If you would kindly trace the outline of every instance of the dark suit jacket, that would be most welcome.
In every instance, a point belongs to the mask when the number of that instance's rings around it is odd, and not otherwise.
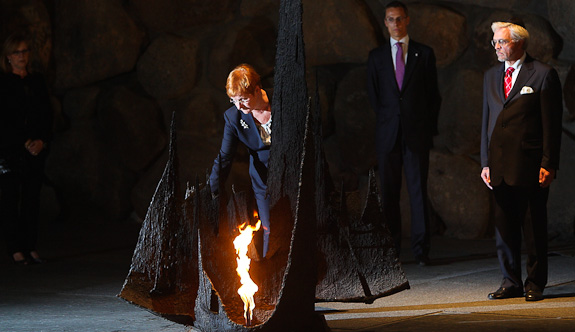
[[[391,151],[395,143],[400,124],[404,141],[412,150],[417,151],[429,149],[433,146],[432,136],[437,134],[437,121],[441,100],[438,88],[437,79],[436,60],[433,50],[427,46],[410,39],[408,47],[408,54],[402,90],[397,85],[389,40],[382,46],[371,51],[369,55],[367,72],[368,78],[368,90],[371,106],[376,111],[377,123],[376,142],[379,154]]]
[[[504,64],[493,67],[485,73],[484,82],[483,115],[481,145],[481,167],[490,167],[491,185],[498,185],[504,180],[508,185],[517,186],[538,185],[540,167],[558,170],[562,124],[562,98],[561,85],[556,71],[552,67],[535,60],[527,55],[512,89],[507,99],[504,98],[503,86],[504,76]]]
[[[18,165],[11,165],[12,169],[23,165],[19,162],[25,157],[30,155],[24,146],[27,139],[40,139],[47,144],[52,138],[52,121],[53,115],[47,87],[43,76],[36,74],[30,74],[23,79],[11,73],[0,73],[0,159],[6,159],[10,164],[17,163]],[[34,156],[34,160],[41,159]]]
[[[247,147],[250,155],[250,160],[249,171],[256,199],[264,199],[267,187],[267,175],[270,146],[264,145],[260,137],[259,131],[251,114],[245,114],[233,106],[224,113],[225,125],[221,148],[218,156],[215,160],[210,177],[210,186],[213,193],[219,193],[220,185],[224,184],[229,174],[238,143],[241,142]]]

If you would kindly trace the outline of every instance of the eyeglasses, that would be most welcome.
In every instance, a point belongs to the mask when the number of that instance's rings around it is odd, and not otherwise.
[[[385,18],[385,21],[390,24],[396,23],[400,23],[404,22],[407,18],[408,17],[398,17],[394,18],[392,17],[389,17]]]
[[[25,55],[29,53],[31,51],[28,49],[24,49],[22,50],[18,50],[11,53],[11,55],[17,56],[20,55]]]
[[[238,104],[243,104],[247,103],[250,99],[251,98],[239,98],[235,97],[237,98],[230,98],[229,102],[233,104],[240,103]]]
[[[503,47],[507,45],[509,43],[515,40],[499,39],[497,40],[491,40],[491,45],[494,47],[498,44]]]

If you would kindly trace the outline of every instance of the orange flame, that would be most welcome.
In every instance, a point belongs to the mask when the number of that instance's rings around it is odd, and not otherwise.
[[[259,219],[255,226],[248,225],[245,223],[239,226],[240,233],[233,242],[236,253],[238,257],[236,258],[238,266],[236,270],[241,282],[242,286],[238,289],[238,293],[244,303],[244,317],[247,323],[251,322],[253,315],[253,311],[255,307],[254,294],[258,291],[258,287],[251,278],[249,272],[251,260],[248,256],[248,247],[251,242],[253,237],[253,233],[259,229],[261,225],[261,221]]]

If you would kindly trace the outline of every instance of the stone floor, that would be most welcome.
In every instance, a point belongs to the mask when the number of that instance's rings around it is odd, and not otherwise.
[[[361,331],[367,332],[394,331],[575,331],[575,244],[551,243],[549,281],[544,300],[539,302],[526,302],[521,298],[493,301],[487,300],[487,293],[496,289],[500,281],[497,259],[494,255],[494,244],[492,240],[465,241],[433,237],[431,256],[435,264],[422,268],[413,262],[408,249],[403,250],[402,259],[404,269],[411,285],[411,289],[378,300],[370,305],[354,303],[318,303],[315,310],[324,316],[332,332]],[[32,266],[14,266],[7,257],[0,258],[0,332],[186,332],[194,329],[164,319],[138,307],[129,304],[117,297],[129,269],[132,252],[137,239],[139,224],[125,223],[113,225],[101,225],[87,221],[75,224],[52,224],[42,230],[40,247],[43,254],[48,260],[47,264]]]

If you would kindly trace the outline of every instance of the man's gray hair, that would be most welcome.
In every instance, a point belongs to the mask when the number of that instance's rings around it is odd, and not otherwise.
[[[511,37],[514,41],[518,41],[523,40],[523,47],[524,51],[527,47],[530,38],[529,33],[525,28],[519,25],[507,22],[493,22],[491,26],[492,30],[494,33],[499,30],[503,28],[508,28],[510,32]]]

